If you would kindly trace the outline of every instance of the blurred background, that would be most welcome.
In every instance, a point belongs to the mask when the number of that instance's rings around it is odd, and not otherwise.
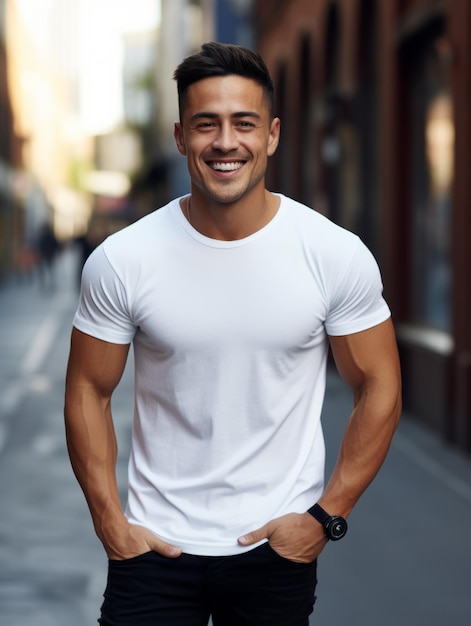
[[[2,380],[6,390],[0,403],[0,464],[12,437],[12,418],[19,419],[21,403],[34,393],[55,393],[54,412],[60,403],[71,319],[76,302],[79,272],[89,252],[108,235],[189,190],[186,165],[173,144],[173,124],[178,116],[173,70],[182,58],[209,40],[244,44],[261,52],[275,80],[277,114],[282,120],[282,143],[269,165],[268,187],[301,201],[360,235],[378,259],[397,331],[403,369],[405,411],[426,441],[456,454],[450,464],[466,462],[471,451],[471,245],[471,1],[463,0],[0,0],[0,299]],[[35,443],[46,454],[63,449],[61,434]],[[57,373],[46,376],[40,364],[56,350]],[[460,490],[469,510],[470,495],[461,464]],[[26,442],[27,424],[16,438]],[[14,362],[24,365],[16,373]]]

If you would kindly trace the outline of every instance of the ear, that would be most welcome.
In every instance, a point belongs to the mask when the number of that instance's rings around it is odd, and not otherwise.
[[[183,135],[183,131],[182,126],[180,122],[175,122],[174,127],[174,137],[178,151],[183,156],[187,156],[185,143]]]
[[[280,134],[280,118],[274,118],[271,123],[269,137],[268,141],[267,154],[269,157],[274,154],[278,146]]]

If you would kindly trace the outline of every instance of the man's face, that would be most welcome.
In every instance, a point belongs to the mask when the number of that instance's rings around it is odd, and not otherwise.
[[[254,188],[263,187],[268,157],[275,153],[279,137],[279,119],[271,120],[268,102],[261,87],[255,81],[236,75],[202,79],[192,84],[187,91],[181,122],[175,124],[175,139],[179,152],[187,158],[191,182],[208,197],[217,202],[228,203],[237,201]]]

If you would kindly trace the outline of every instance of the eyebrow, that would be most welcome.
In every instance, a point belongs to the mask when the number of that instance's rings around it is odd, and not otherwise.
[[[217,119],[221,116],[219,114],[212,112],[203,112],[205,111],[196,113],[190,117],[190,122],[195,121],[202,118],[211,119]],[[252,117],[260,120],[261,116],[257,113],[252,111],[242,111],[236,112],[231,114],[231,118],[234,119],[246,117]]]

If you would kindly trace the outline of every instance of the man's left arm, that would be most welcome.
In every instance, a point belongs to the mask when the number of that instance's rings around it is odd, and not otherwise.
[[[370,329],[349,335],[330,338],[331,347],[338,371],[353,392],[354,406],[342,440],[338,458],[332,474],[319,503],[330,515],[348,516],[356,503],[376,475],[384,461],[401,414],[401,375],[395,335],[392,320],[388,320]],[[321,525],[308,513],[299,514],[291,513],[269,522],[261,528],[239,539],[241,545],[250,545],[268,537],[272,546],[280,555],[293,561],[308,562],[317,558],[327,542]]]

